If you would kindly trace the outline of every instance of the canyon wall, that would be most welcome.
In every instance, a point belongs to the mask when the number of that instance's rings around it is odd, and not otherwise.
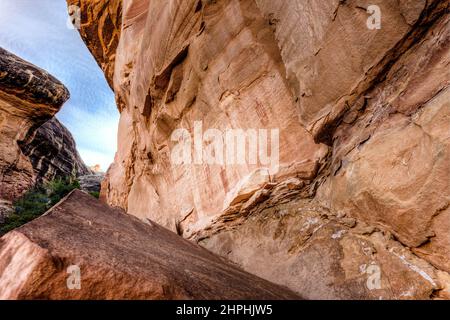
[[[81,158],[77,150],[75,141],[69,130],[55,117],[42,125],[36,132],[31,142],[27,143],[22,143],[21,147],[22,151],[30,160],[33,167],[37,183],[50,181],[58,177],[77,176],[84,176],[92,174],[92,170],[87,167]]]
[[[72,174],[83,175],[91,172],[85,165],[78,154],[74,140],[70,133],[54,116],[69,97],[69,93],[62,83],[45,71],[0,48],[0,199],[13,200],[22,194],[36,183],[48,181],[58,176],[67,176]]]
[[[366,0],[329,1],[209,0],[158,1],[142,0],[67,0],[81,8],[81,34],[115,91],[120,116],[118,152],[102,186],[102,198],[110,205],[117,206],[144,220],[150,219],[230,259],[251,273],[289,287],[306,298],[422,299],[429,298],[450,298],[450,185],[450,74],[450,17],[448,1]],[[201,136],[203,151],[194,143],[185,163],[173,163],[173,153],[180,145],[173,132],[189,142],[209,129],[218,135],[229,130],[278,130],[279,150],[277,166],[261,161],[250,161],[250,152],[244,162],[227,162],[216,153],[225,149],[211,136]],[[375,7],[381,16],[379,28],[369,24],[377,13]],[[269,141],[271,156],[277,151]]]

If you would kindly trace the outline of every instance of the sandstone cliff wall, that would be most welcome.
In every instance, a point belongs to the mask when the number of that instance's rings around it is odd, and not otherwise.
[[[69,92],[59,81],[41,69],[0,48],[0,149],[2,154],[0,158],[0,198],[12,199],[18,196],[31,187],[35,181],[34,172],[31,162],[23,153],[20,147],[20,141],[30,141],[34,133],[40,126],[53,117],[62,105],[69,97]]]
[[[21,148],[24,155],[28,157],[32,164],[37,182],[41,182],[50,181],[58,177],[65,177],[73,175],[80,176],[90,175],[92,172],[85,164],[81,158],[77,150],[75,141],[69,130],[55,117],[42,125],[36,132],[32,141],[28,143],[22,143]]]
[[[82,36],[113,86],[121,115],[119,127],[119,145],[115,162],[108,172],[102,191],[105,200],[142,219],[151,219],[229,258],[250,272],[289,287],[307,298],[449,298],[450,248],[450,172],[449,5],[448,1],[366,0],[331,1],[207,0],[160,1],[138,0],[108,1],[68,0],[82,9]],[[204,129],[279,129],[280,170],[268,175],[261,175],[262,164],[214,165],[200,163],[178,166],[171,162],[171,152],[175,146],[171,134],[182,127],[193,135],[200,120]],[[377,5],[381,14],[381,29],[370,29],[367,25],[369,5]]]
[[[78,154],[74,140],[70,133],[54,116],[69,97],[69,93],[62,83],[43,70],[0,48],[0,199],[13,200],[22,194],[37,182],[48,181],[58,176],[66,176],[75,173],[79,175],[87,174],[91,172],[85,165]]]

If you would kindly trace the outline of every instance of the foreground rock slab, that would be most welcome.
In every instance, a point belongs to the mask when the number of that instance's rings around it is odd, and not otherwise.
[[[240,270],[223,259],[161,227],[153,223],[146,224],[118,209],[113,209],[77,189],[43,216],[24,226],[9,233],[0,239],[0,299],[300,299],[288,290]],[[73,278],[79,269],[79,287]]]

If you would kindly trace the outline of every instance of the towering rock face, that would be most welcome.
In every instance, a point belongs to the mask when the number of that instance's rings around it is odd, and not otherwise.
[[[217,256],[155,224],[149,225],[117,209],[113,209],[77,189],[44,216],[8,234],[0,239],[0,299],[301,299],[291,291],[273,284],[241,270]]]
[[[0,48],[0,155],[0,198],[13,199],[21,194],[34,184],[35,178],[33,167],[27,156],[22,151],[20,145],[25,144],[32,139],[36,129],[54,116],[61,106],[69,97],[69,92],[59,81],[44,71]]]
[[[253,1],[239,2],[221,2],[204,6],[200,1],[168,2],[124,1],[123,6],[123,28],[115,57],[114,86],[121,114],[119,129],[119,149],[115,163],[108,176],[104,190],[109,203],[123,207],[136,216],[153,219],[174,230],[178,227],[188,232],[201,229],[212,220],[219,218],[228,203],[233,203],[233,195],[240,192],[234,188],[248,180],[251,185],[261,164],[240,164],[231,166],[191,164],[177,166],[172,163],[171,154],[177,143],[171,140],[172,132],[183,127],[193,134],[196,122],[201,121],[202,133],[211,128],[223,132],[227,129],[263,129],[270,130],[279,128],[280,154],[280,177],[256,177],[258,184],[298,176],[311,179],[328,151],[326,146],[315,143],[311,135],[298,122],[298,111],[286,82],[284,70],[272,30]],[[92,48],[93,53],[99,48]]]
[[[291,288],[307,298],[449,298],[450,222],[450,103],[450,18],[448,1],[351,0],[347,1],[192,0],[152,1],[146,0],[100,1],[68,0],[82,9],[82,36],[113,84],[121,116],[119,131],[119,151],[103,185],[103,198],[110,204],[120,206],[137,217],[153,220],[231,259],[251,272]],[[262,161],[238,163],[209,164],[207,156],[225,149],[213,138],[229,129],[279,129],[279,167],[272,168]],[[178,150],[180,136],[187,142],[206,129],[216,129],[200,139],[204,153],[193,142],[192,161],[179,165],[173,158],[174,150]]]
[[[67,176],[74,172],[78,174],[89,174],[90,170],[85,166],[77,152],[75,143],[69,131],[53,117],[59,110],[62,105],[69,97],[69,93],[63,84],[43,70],[0,48],[0,199],[13,200],[27,190],[37,182],[50,180],[57,176]]]

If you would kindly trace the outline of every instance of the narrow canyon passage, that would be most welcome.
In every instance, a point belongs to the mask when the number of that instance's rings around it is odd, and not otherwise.
[[[54,68],[56,78],[18,58],[0,60],[0,147],[16,143],[24,145],[29,139],[17,138],[17,121],[26,119],[26,137],[44,122],[41,116],[11,117],[10,109],[44,111],[47,122],[68,99],[60,114],[74,136],[84,163],[94,155],[83,149],[92,147],[106,172],[96,199],[76,189],[45,215],[4,235],[0,243],[0,297],[64,299],[249,299],[253,291],[256,299],[321,299],[344,300],[450,299],[450,2],[437,0],[349,0],[345,1],[199,0],[66,0],[72,28],[69,33],[74,40],[60,47],[72,52],[74,43],[83,60]],[[9,175],[1,187],[29,180],[19,190],[25,192],[41,168],[23,148],[5,153],[4,167],[22,175],[25,179]],[[50,81],[38,86],[6,81],[29,71]],[[78,291],[62,286],[69,266],[82,284]],[[0,30],[0,42],[14,48],[15,28]],[[12,280],[22,258],[27,261],[26,275],[19,284]],[[48,99],[42,102],[33,96],[35,88]],[[9,12],[23,12],[23,7],[10,5]],[[75,80],[65,76],[67,69],[77,75]],[[51,65],[37,64],[52,74]],[[50,3],[43,12],[53,12]]]

